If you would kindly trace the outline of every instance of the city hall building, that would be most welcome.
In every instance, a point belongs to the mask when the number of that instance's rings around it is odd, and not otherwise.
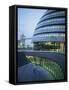
[[[34,49],[39,50],[48,50],[60,52],[64,52],[65,50],[65,12],[64,11],[52,10],[47,10],[44,14],[40,19],[36,26],[33,37],[32,42],[33,40],[34,45]]]

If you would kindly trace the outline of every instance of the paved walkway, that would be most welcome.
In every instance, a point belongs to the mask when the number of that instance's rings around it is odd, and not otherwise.
[[[28,81],[35,81],[48,80],[54,80],[54,77],[50,74],[52,73],[50,73],[46,70],[39,66],[31,63],[30,63],[28,64],[27,64],[18,68],[18,81],[21,82],[25,81],[23,82]]]

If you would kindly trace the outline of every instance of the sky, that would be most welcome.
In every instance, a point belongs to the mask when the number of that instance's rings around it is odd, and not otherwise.
[[[40,19],[46,11],[45,9],[34,9],[22,8],[18,8],[18,40],[19,40],[21,35],[24,34],[26,38],[32,38],[33,34],[37,24],[38,23]],[[27,42],[29,45],[30,42],[31,41]]]

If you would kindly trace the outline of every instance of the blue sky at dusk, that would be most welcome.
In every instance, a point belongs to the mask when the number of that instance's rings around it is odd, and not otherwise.
[[[41,9],[30,9],[26,8],[28,9],[24,8],[18,8],[18,40],[19,40],[21,35],[24,34],[26,38],[32,38],[35,28],[41,17],[46,11],[47,10]],[[28,43],[29,43],[29,42],[28,41]]]
[[[32,37],[33,35],[34,30],[41,17],[44,13],[46,10],[41,9],[43,10],[39,9],[28,9],[22,8],[18,8],[18,39],[21,37],[19,36],[23,34],[22,33],[27,37]]]

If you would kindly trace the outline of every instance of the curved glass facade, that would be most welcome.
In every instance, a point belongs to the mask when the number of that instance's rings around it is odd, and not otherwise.
[[[64,17],[65,15],[64,11],[60,11],[62,12],[59,11],[57,12],[51,12],[51,13],[46,15],[42,17],[39,23],[48,19],[55,18],[56,16],[56,18],[60,17]]]
[[[44,48],[45,46],[48,42],[51,47],[51,43],[54,42],[54,48],[56,44],[57,41],[59,44],[59,48],[58,49],[59,51],[62,46],[62,50],[60,51],[64,51],[64,47],[65,37],[65,12],[64,11],[52,10],[47,10],[42,17],[41,17],[39,22],[38,22],[34,32],[33,39],[32,40],[34,44],[34,48],[36,45],[38,47],[44,44]],[[41,45],[38,44],[41,43]],[[52,50],[52,47],[51,48]]]

